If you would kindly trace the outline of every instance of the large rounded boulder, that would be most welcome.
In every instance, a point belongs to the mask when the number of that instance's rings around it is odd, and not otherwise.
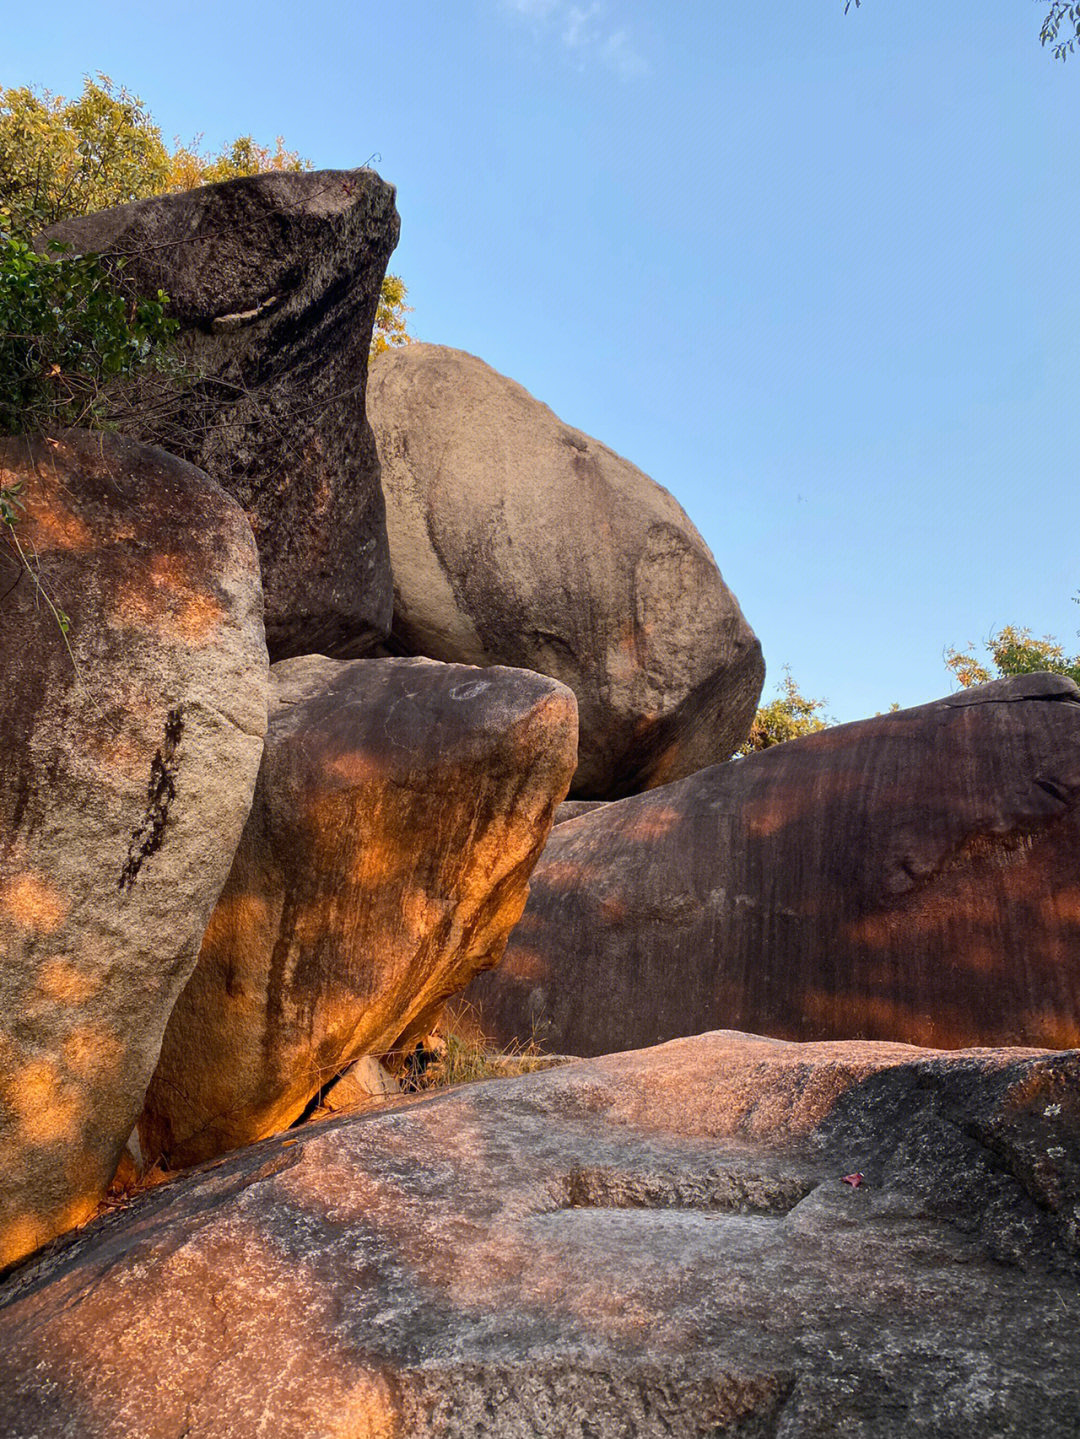
[[[41,236],[120,262],[119,281],[134,294],[168,293],[188,370],[182,378],[152,373],[141,381],[121,428],[200,465],[243,504],[257,536],[265,589],[267,642],[273,659],[309,652],[360,654],[387,634],[391,611],[391,583],[377,453],[364,408],[368,353],[383,273],[400,231],[392,187],[369,169],[269,173],[147,199],[60,223]]]
[[[723,1032],[449,1091],[293,1131],[157,1187],[0,1287],[0,1430],[7,1439],[662,1439],[856,1436],[860,1439],[1073,1439],[1080,1430],[1080,1225],[1080,1054],[986,1050],[948,1054],[893,1045],[794,1045]]]
[[[249,526],[236,503],[197,469],[160,451],[103,434],[72,433],[59,440],[0,440],[0,484],[21,508],[8,545],[0,545],[0,737],[0,1268],[86,1218],[100,1201],[139,1113],[171,1009],[194,967],[203,932],[225,880],[251,803],[267,720],[267,667],[257,555]]]
[[[798,1040],[869,1038],[938,1046],[1031,1044],[1059,1048],[1080,1046],[1080,693],[1069,679],[1035,674],[968,690],[932,704],[830,729],[700,773],[671,786],[608,805],[557,826],[534,875],[531,898],[499,970],[471,985],[469,998],[499,1042],[536,1036],[558,1052],[592,1054],[727,1026]]]
[[[485,671],[415,659],[359,660],[344,664],[313,655],[275,665],[266,751],[251,812],[231,873],[206,934],[197,968],[172,1014],[140,1126],[144,1156],[183,1166],[263,1137],[295,1121],[318,1091],[361,1055],[407,1054],[444,1006],[479,970],[497,963],[528,894],[528,879],[574,771],[577,713],[572,694],[548,677],[498,668]]]
[[[702,539],[674,498],[632,464],[560,419],[524,389],[471,355],[440,346],[416,344],[378,357],[371,369],[367,404],[381,458],[394,580],[393,642],[402,652],[455,662],[519,666],[555,677],[575,691],[580,715],[579,766],[571,792],[580,797],[615,798],[682,777],[728,757],[747,736],[765,675],[760,646]]]

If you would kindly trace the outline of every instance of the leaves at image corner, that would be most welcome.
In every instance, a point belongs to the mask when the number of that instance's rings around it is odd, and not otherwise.
[[[1043,47],[1049,47],[1054,59],[1064,61],[1075,51],[1080,39],[1080,3],[1072,3],[1068,0],[1052,0],[1046,10],[1039,33],[1039,40]],[[845,0],[844,15],[848,14],[852,8],[861,9],[861,0]],[[1046,0],[1036,0],[1041,4],[1046,4]]]

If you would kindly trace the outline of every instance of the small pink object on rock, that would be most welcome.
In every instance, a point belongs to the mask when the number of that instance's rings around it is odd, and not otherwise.
[[[856,1172],[842,1176],[841,1182],[855,1188],[862,1186],[864,1182],[863,1174]]]

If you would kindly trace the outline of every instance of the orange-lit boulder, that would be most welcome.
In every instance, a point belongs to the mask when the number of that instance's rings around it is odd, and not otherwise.
[[[546,1073],[460,1087],[291,1132],[153,1189],[0,1289],[0,1427],[5,1439],[544,1439],[1072,1439],[1080,1432],[1080,1055],[1010,1050],[948,1053],[881,1044],[794,1045],[722,1032],[569,1065]]]
[[[1080,693],[1067,678],[1038,674],[969,690],[925,706],[827,730],[559,824],[533,876],[532,895],[498,972],[481,977],[468,992],[488,1032],[500,1042],[533,1036],[562,1052],[590,1054],[724,1026],[801,1040],[865,1037],[947,1047],[984,1044],[1080,1046]]]
[[[251,530],[239,506],[201,472],[163,452],[105,435],[73,432],[57,441],[0,440],[0,482],[23,507],[12,535],[31,562],[28,571],[9,543],[0,545],[0,1078],[0,1267],[85,1219],[101,1199],[138,1115],[171,1007],[195,965],[202,933],[226,877],[251,801],[266,722],[267,672],[258,563]],[[66,642],[56,611],[71,621]]]
[[[174,1165],[189,1164],[265,1136],[295,1120],[318,1091],[357,1057],[411,1048],[451,995],[461,990],[478,970],[496,963],[527,896],[528,878],[574,770],[577,710],[570,692],[545,676],[499,668],[484,671],[403,658],[342,663],[311,655],[274,666],[266,751],[252,810],[226,887],[207,931],[198,965],[173,1013],[139,1128],[145,1153]]]

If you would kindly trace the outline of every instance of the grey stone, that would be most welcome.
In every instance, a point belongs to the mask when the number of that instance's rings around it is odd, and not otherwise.
[[[724,1024],[799,1041],[863,1037],[948,1047],[976,1044],[1080,1045],[1080,691],[1065,677],[1034,674],[969,690],[927,705],[829,729],[593,811],[555,829],[533,876],[530,900],[498,970],[476,979],[466,995],[495,1046],[535,1039],[545,1047],[581,1055],[652,1043]]]
[[[1073,1439],[1080,1428],[1080,1284],[1077,1261],[1080,1167],[1080,1055],[984,1050],[949,1055],[889,1045],[791,1045],[734,1034],[713,1034],[511,1080],[496,1080],[291,1132],[161,1187],[10,1278],[0,1297],[0,1429],[8,1439],[312,1439],[312,1435],[397,1439],[533,1439],[679,1439],[720,1435],[880,1439]]]
[[[0,590],[4,590],[0,651],[0,1265],[14,1260],[92,1213],[105,1191],[142,1104],[170,1011],[194,966],[204,928],[224,883],[251,801],[266,726],[267,672],[258,563],[251,531],[238,505],[199,470],[160,451],[106,434],[72,433],[57,440],[0,440],[0,485],[23,484],[16,536],[33,562],[37,582],[0,546]],[[43,591],[70,619],[70,653]]]
[[[610,799],[672,780],[728,757],[747,736],[765,675],[759,644],[700,535],[671,495],[625,459],[562,421],[521,387],[472,356],[440,346],[415,344],[377,357],[369,379],[368,408],[381,456],[394,581],[394,642],[405,652],[448,661],[519,666],[556,677],[576,693],[580,717],[579,767],[571,792],[577,797]]]
[[[401,1084],[374,1056],[365,1056],[356,1060],[332,1084],[320,1098],[321,1107],[331,1113],[359,1107],[369,1107],[401,1093]]]
[[[383,273],[400,231],[393,188],[368,169],[263,174],[136,202],[57,225],[41,236],[123,260],[122,283],[141,295],[165,289],[182,328],[182,352],[196,378],[182,387],[152,375],[137,388],[123,428],[199,465],[241,501],[256,532],[265,589],[267,642],[273,659],[315,650],[344,656],[360,654],[388,632],[391,610],[391,581],[377,453],[364,406],[369,345]]]

